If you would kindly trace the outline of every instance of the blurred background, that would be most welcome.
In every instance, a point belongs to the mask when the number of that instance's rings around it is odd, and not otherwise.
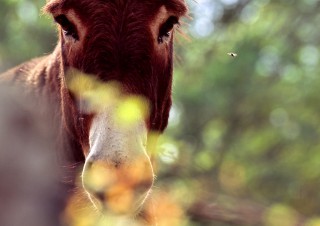
[[[178,34],[176,42],[174,89],[174,104],[170,117],[170,125],[159,141],[159,169],[155,191],[167,195],[154,200],[163,210],[163,216],[175,218],[175,221],[168,221],[161,225],[212,226],[249,225],[284,226],[320,226],[320,94],[320,71],[319,56],[320,33],[318,29],[320,22],[320,0],[189,0],[191,19],[186,18],[181,29],[189,38]],[[44,4],[44,0],[0,0],[0,72],[33,57],[50,53],[57,41],[55,26],[48,16],[41,15],[40,10]],[[236,53],[237,57],[229,56],[230,51]]]

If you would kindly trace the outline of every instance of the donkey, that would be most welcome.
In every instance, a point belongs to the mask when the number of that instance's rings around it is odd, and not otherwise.
[[[93,203],[97,206],[107,206],[114,195],[121,200],[122,190],[113,193],[107,192],[124,181],[135,180],[133,188],[134,197],[130,209],[136,211],[143,203],[149,193],[154,181],[154,171],[147,149],[148,137],[152,131],[163,132],[168,123],[169,112],[172,103],[171,96],[173,65],[173,38],[175,27],[180,24],[180,19],[187,14],[188,9],[184,0],[48,0],[44,8],[44,12],[52,16],[58,27],[59,40],[57,46],[51,54],[40,58],[34,59],[8,71],[0,77],[5,80],[24,85],[27,91],[36,96],[47,96],[50,101],[58,106],[55,120],[61,123],[61,136],[59,140],[63,145],[61,150],[66,153],[69,162],[74,163],[83,162],[82,178],[84,187]],[[117,110],[117,106],[103,108],[98,111],[81,111],[81,96],[74,93],[68,88],[68,73],[75,70],[84,73],[103,83],[115,81],[121,85],[121,95],[138,95],[148,100],[150,107],[150,113],[147,118],[141,117],[135,125],[123,131],[111,116]],[[103,190],[94,189],[85,180],[92,169],[101,167],[106,177],[111,177],[103,186]],[[129,174],[137,168],[142,169],[136,172],[144,173],[144,177],[139,177]]]

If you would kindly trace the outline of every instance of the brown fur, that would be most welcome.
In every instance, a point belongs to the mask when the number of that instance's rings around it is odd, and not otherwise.
[[[58,105],[55,119],[58,124],[61,120],[61,135],[59,142],[63,144],[61,150],[65,152],[68,150],[68,161],[73,162],[85,162],[84,153],[88,146],[88,134],[91,120],[94,115],[81,113],[78,108],[75,98],[65,85],[65,75],[71,67],[96,77],[103,82],[115,80],[121,83],[124,88],[124,92],[128,94],[137,94],[145,97],[151,102],[151,113],[148,122],[148,129],[161,132],[167,127],[171,101],[171,94],[173,62],[173,35],[167,43],[159,43],[160,52],[154,45],[155,40],[150,30],[150,24],[155,18],[161,6],[165,6],[172,16],[181,17],[185,15],[187,10],[184,0],[50,0],[45,7],[44,11],[55,16],[62,14],[71,10],[77,15],[83,26],[87,28],[87,36],[81,40],[81,48],[76,49],[65,39],[63,31],[59,28],[59,41],[53,53],[47,56],[29,61],[3,74],[0,78],[24,85],[27,92],[36,95],[47,96],[49,101]],[[80,42],[75,39],[74,43]]]

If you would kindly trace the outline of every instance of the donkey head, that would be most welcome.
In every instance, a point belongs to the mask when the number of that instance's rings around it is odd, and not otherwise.
[[[161,132],[166,128],[171,104],[171,95],[173,55],[173,39],[174,27],[179,24],[180,18],[186,14],[187,10],[184,0],[50,0],[45,7],[45,11],[51,14],[59,25],[60,39],[58,46],[61,66],[63,116],[67,128],[79,142],[85,157],[85,164],[82,177],[84,187],[89,194],[92,200],[99,200],[107,207],[114,199],[120,201],[127,193],[124,188],[130,186],[133,193],[127,196],[132,198],[132,204],[128,209],[132,210],[141,205],[149,192],[153,182],[154,175],[152,165],[146,149],[148,136],[151,131]],[[75,94],[70,91],[66,76],[71,68],[89,75],[102,83],[114,81],[121,85],[119,96],[133,95],[143,97],[149,105],[150,112],[147,117],[140,117],[134,124],[127,128],[122,128],[113,116],[119,107],[116,103],[112,105],[106,103],[105,107],[98,110],[81,110],[81,93]],[[98,190],[91,186],[88,177],[93,170],[99,168],[104,176]]]

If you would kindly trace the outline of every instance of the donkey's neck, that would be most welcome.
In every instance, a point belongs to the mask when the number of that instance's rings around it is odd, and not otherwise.
[[[63,75],[62,58],[60,45],[58,44],[52,53],[48,56],[46,68],[46,85],[52,93],[53,95],[57,96],[57,94],[61,89],[61,79]],[[59,94],[59,98],[61,98]]]
[[[76,109],[77,106],[74,104],[66,85],[65,80],[65,69],[63,65],[61,50],[61,46],[59,43],[52,54],[48,56],[46,70],[46,88],[49,92],[49,98],[57,98],[54,100],[57,104],[59,120],[61,124],[61,130],[59,140],[59,142],[62,146],[61,150],[63,151],[63,159],[66,159],[67,163],[75,164],[74,163],[84,162],[84,158],[83,154],[82,147],[79,141],[77,131],[77,117],[78,117]]]

